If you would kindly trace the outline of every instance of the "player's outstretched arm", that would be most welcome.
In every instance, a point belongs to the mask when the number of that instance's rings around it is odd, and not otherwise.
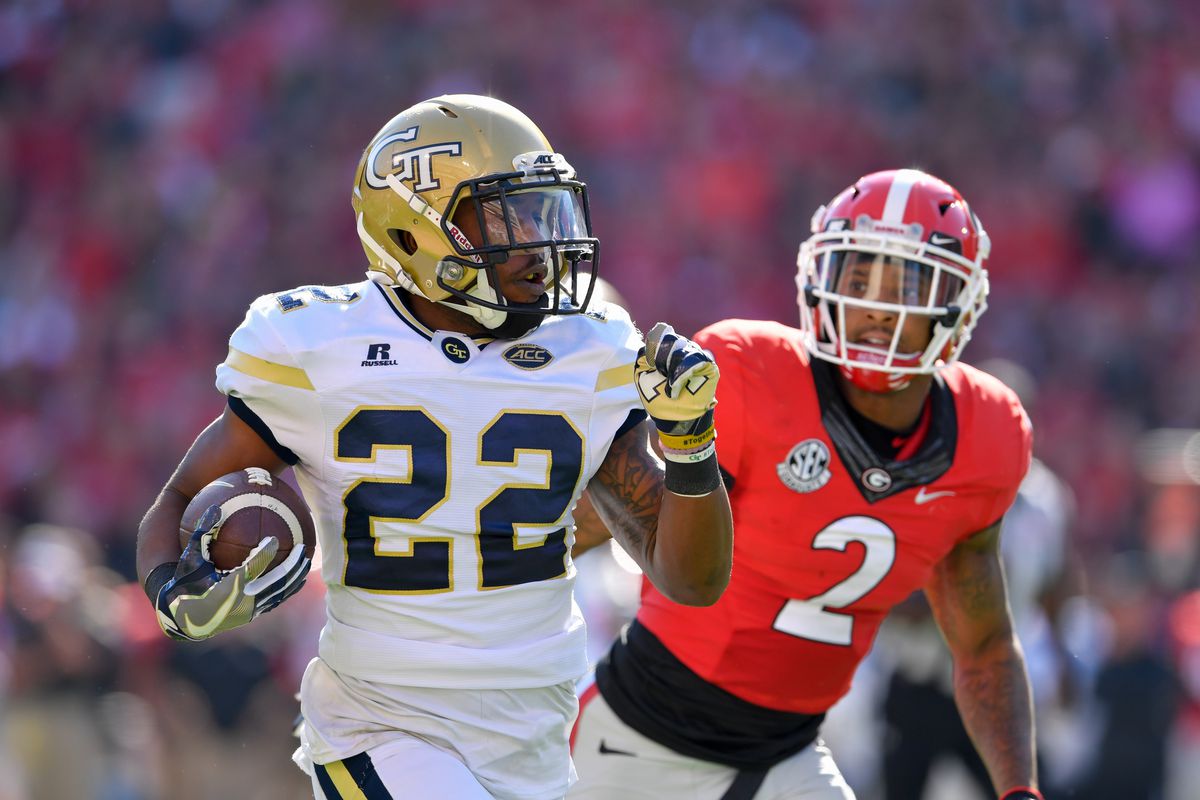
[[[650,420],[616,440],[589,487],[592,502],[603,522],[661,592],[674,601],[690,605],[711,605],[719,598],[729,580],[732,558],[733,516],[717,464],[714,440],[713,410],[719,371],[711,355],[661,322],[648,331],[645,347],[634,366],[637,388]],[[650,435],[658,436],[665,462],[656,456],[650,445]]]
[[[201,543],[221,522],[219,515],[204,515],[193,535],[193,543],[181,554],[179,542],[179,523],[191,498],[214,479],[239,469],[256,465],[277,474],[287,466],[252,428],[227,409],[199,435],[143,519],[138,531],[137,566],[139,576],[158,613],[164,632],[175,638],[200,639],[242,624],[272,608],[303,585],[310,561],[299,548],[294,558],[263,574],[278,545],[273,541],[256,549],[241,566],[222,575],[201,554]]]
[[[999,522],[958,545],[937,566],[924,591],[954,660],[954,694],[965,726],[986,765],[999,797],[1037,797],[1032,700],[1022,650],[1013,630],[999,548]]]

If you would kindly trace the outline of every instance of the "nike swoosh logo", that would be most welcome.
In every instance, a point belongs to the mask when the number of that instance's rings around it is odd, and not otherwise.
[[[603,739],[602,739],[599,746],[599,753],[605,755],[620,755],[632,757],[637,757],[636,753],[608,747]]]
[[[957,493],[953,491],[945,491],[927,492],[926,487],[922,486],[918,492],[914,499],[915,504],[920,505],[930,502],[941,497],[953,496]]]
[[[195,623],[184,610],[179,612],[180,628],[189,636],[196,638],[208,638],[223,623],[243,593],[241,584],[242,578],[241,572],[223,579],[226,580],[234,580],[234,586],[225,599],[210,618],[209,622],[202,624]],[[182,599],[177,599],[173,605],[178,605]],[[209,591],[213,591],[219,586],[213,586]]]
[[[930,237],[930,243],[939,246],[956,242],[956,239],[952,237],[935,234]]]

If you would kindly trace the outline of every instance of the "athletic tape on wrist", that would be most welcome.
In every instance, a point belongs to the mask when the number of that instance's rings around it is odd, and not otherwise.
[[[703,460],[692,462],[670,460],[666,461],[664,484],[665,488],[674,494],[691,497],[703,496],[711,493],[721,485],[721,476],[714,448],[710,448],[709,454]]]
[[[698,433],[688,433],[680,435],[667,433],[660,430],[659,434],[660,440],[664,446],[679,450],[692,450],[703,446],[715,438],[715,428],[710,425],[707,429]]]
[[[658,432],[662,454],[665,459],[679,463],[694,463],[703,461],[713,454],[715,447],[716,430],[713,424],[711,408],[703,417],[693,423],[703,426],[698,432],[676,433],[665,430],[660,426]]]
[[[711,442],[700,449],[692,451],[681,451],[670,448],[665,445],[661,447],[663,458],[669,462],[673,462],[681,464],[689,464],[701,462],[712,456],[715,451],[715,442]]]

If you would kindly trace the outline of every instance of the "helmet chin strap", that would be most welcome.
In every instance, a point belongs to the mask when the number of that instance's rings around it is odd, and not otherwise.
[[[847,343],[846,350],[849,363],[840,364],[842,375],[855,386],[865,391],[878,394],[888,394],[908,387],[915,375],[909,373],[893,372],[859,366],[860,363],[879,363],[878,356],[870,351]],[[919,355],[899,356],[894,359],[901,366],[915,366],[920,357]]]
[[[910,374],[881,372],[883,371],[864,369],[848,364],[841,364],[840,369],[842,374],[851,384],[864,391],[876,394],[888,394],[899,391],[909,386],[913,376]]]
[[[538,327],[544,319],[542,314],[513,314],[475,303],[459,301],[453,298],[439,301],[439,303],[469,316],[491,331],[499,339],[514,339],[523,336]],[[485,269],[478,269],[476,283],[465,293],[490,303],[501,303],[518,308],[545,309],[550,301],[547,295],[532,303],[524,304],[514,303],[503,298],[491,284],[489,271]]]
[[[506,311],[501,311],[468,301],[464,304],[466,313],[487,328],[493,330],[503,325],[509,315]],[[475,284],[467,290],[467,294],[489,303],[501,303],[500,293],[495,287],[491,286],[489,270],[479,269],[476,274]]]
[[[541,315],[514,314],[470,302],[454,302],[447,298],[436,302],[466,314],[494,333],[498,338],[518,338],[535,329],[542,321]],[[436,226],[442,227],[443,215],[406,187],[393,173],[386,178],[390,188],[412,208],[420,213]],[[491,286],[488,269],[477,268],[477,278],[474,286],[467,290],[467,294],[490,303],[516,305],[506,301],[496,287]],[[448,220],[446,226],[460,247],[470,251],[474,246],[457,225]],[[529,305],[533,307],[544,307],[548,301],[544,296],[541,301]],[[396,269],[397,276],[407,277],[402,269]],[[362,214],[359,218],[360,235],[365,232],[362,228]],[[471,259],[482,264],[482,258],[471,255]],[[388,254],[381,248],[377,248],[384,257]],[[549,261],[549,247],[545,259]],[[417,287],[406,287],[410,291]],[[378,245],[369,237],[372,244]]]

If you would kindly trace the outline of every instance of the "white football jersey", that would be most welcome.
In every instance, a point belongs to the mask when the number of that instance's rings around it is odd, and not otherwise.
[[[334,669],[361,679],[414,686],[525,689],[572,680],[586,671],[584,623],[571,594],[575,573],[569,554],[574,528],[570,512],[622,427],[641,416],[632,370],[642,339],[623,309],[605,304],[597,314],[551,317],[519,340],[490,340],[425,328],[400,299],[402,293],[365,281],[341,287],[307,287],[258,298],[231,337],[229,355],[217,369],[217,385],[279,451],[294,454],[297,479],[316,520],[329,615],[320,640],[320,656]]]

